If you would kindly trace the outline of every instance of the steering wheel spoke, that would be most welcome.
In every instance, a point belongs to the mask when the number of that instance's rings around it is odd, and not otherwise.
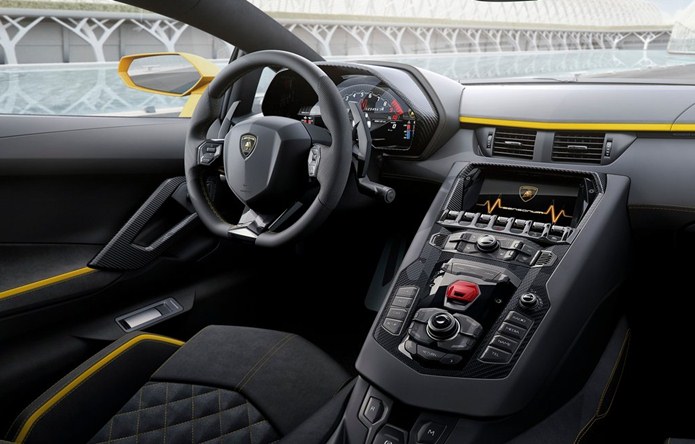
[[[229,232],[230,237],[241,238],[239,239],[254,241],[262,233],[279,229],[299,211],[304,206],[301,202],[297,201],[279,214],[266,214],[257,212],[247,206],[244,210],[237,224],[230,227]]]
[[[230,226],[228,232],[230,237],[233,237],[249,241],[255,241],[260,233],[266,231],[268,224],[273,220],[266,216],[260,215],[247,206],[244,210],[237,224]]]
[[[222,157],[224,145],[224,139],[206,139],[197,147],[197,160],[199,165],[206,166],[210,166],[218,159]]]

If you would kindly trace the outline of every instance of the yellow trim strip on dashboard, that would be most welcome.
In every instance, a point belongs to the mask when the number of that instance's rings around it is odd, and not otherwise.
[[[88,368],[65,386],[33,412],[23,425],[16,437],[15,442],[19,443],[23,443],[36,422],[48,411],[52,408],[77,387],[90,377],[102,369],[120,355],[140,342],[148,340],[162,342],[180,346],[184,344],[184,342],[168,337],[151,334],[142,334],[131,339],[118,347]]]
[[[0,299],[5,298],[34,290],[65,281],[73,278],[91,273],[98,270],[88,267],[84,267],[79,269],[68,272],[31,283],[10,289],[0,292]]]
[[[695,124],[691,123],[686,123],[680,124],[675,122],[672,126],[671,131],[674,132],[678,132],[685,131],[683,132],[695,131]]]
[[[542,130],[575,130],[598,131],[643,131],[660,132],[683,131],[695,131],[695,124],[649,123],[611,123],[589,122],[552,122],[499,119],[464,116],[460,116],[459,123],[493,126],[502,126],[522,128]]]

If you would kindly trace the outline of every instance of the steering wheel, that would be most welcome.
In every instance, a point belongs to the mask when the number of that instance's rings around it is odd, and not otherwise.
[[[333,81],[313,63],[302,57],[288,52],[271,50],[250,53],[227,65],[217,76],[202,95],[192,116],[185,144],[184,164],[189,197],[202,222],[212,233],[224,237],[240,237],[253,242],[257,245],[273,247],[285,244],[309,233],[322,223],[339,202],[348,179],[352,155],[352,126],[344,103]],[[268,66],[287,68],[302,77],[317,94],[322,117],[327,130],[289,118],[276,116],[254,116],[234,124],[222,139],[208,139],[207,135],[213,123],[219,119],[225,92],[240,78],[251,71]],[[236,197],[246,206],[245,211],[236,223],[229,223],[216,208],[205,184],[206,178],[220,173],[214,164],[222,156],[227,184]],[[274,230],[288,221],[301,205],[298,198],[311,180],[317,180],[319,187],[318,193],[302,215],[281,230]]]

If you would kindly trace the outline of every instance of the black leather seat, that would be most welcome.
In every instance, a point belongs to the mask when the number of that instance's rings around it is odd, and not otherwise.
[[[10,429],[7,440],[24,443],[188,443],[237,443],[260,444],[275,442],[325,442],[349,393],[349,375],[323,352],[302,338],[292,334],[251,328],[212,326],[204,329],[185,344],[166,337],[141,333],[127,335],[83,364],[49,389],[22,412]]]

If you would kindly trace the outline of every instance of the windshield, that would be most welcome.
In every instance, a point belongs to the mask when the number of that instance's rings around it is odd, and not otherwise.
[[[463,0],[249,0],[327,60],[381,60],[407,63],[430,70],[462,82],[635,82],[695,84],[695,3],[690,0],[548,0],[505,2]],[[177,115],[188,99],[169,96],[154,95],[127,87],[117,76],[117,62],[124,55],[147,52],[178,51],[196,54],[224,67],[235,46],[185,23],[111,0],[0,0],[0,112],[15,114],[104,115],[135,116]],[[264,76],[258,92],[260,96],[269,78]]]
[[[368,0],[329,0],[321,1],[251,0],[255,5],[272,15],[319,53],[329,59],[378,59],[404,62],[437,72],[457,80],[468,82],[496,80],[529,81],[533,79],[568,81],[611,81],[683,83],[695,83],[695,72],[690,69],[695,62],[695,4],[688,0],[548,0],[505,2],[484,2],[472,0],[408,0],[375,2]]]

